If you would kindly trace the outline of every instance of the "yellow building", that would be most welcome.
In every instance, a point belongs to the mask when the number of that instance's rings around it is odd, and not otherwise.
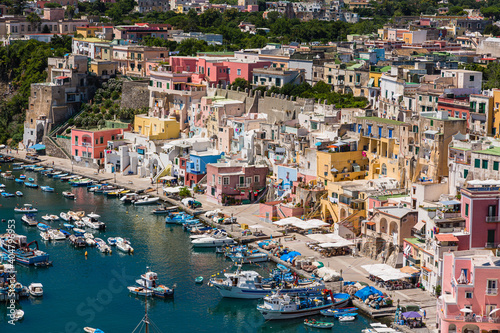
[[[400,183],[402,180],[401,170],[398,165],[399,161],[398,158],[400,150],[400,146],[395,138],[375,138],[363,137],[360,141],[367,149],[366,154],[369,160],[369,170],[367,173],[367,179],[376,179],[384,177],[394,178]]]
[[[380,81],[383,73],[382,72],[378,72],[370,71],[369,74],[369,82],[368,86],[371,87],[380,87]]]
[[[76,34],[79,34],[86,38],[96,37],[95,33],[101,31],[101,27],[93,26],[92,27],[88,26],[81,26],[76,28]]]
[[[500,89],[492,89],[493,93],[493,116],[492,129],[492,133],[496,136],[500,135]]]
[[[138,133],[147,137],[152,140],[161,140],[178,138],[180,134],[180,123],[174,118],[162,118],[150,117],[145,114],[135,115],[134,124],[134,132]]]

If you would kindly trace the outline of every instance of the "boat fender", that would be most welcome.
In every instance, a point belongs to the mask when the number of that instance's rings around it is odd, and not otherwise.
[[[88,252],[86,250],[85,255],[86,258],[88,256]]]
[[[130,253],[132,253],[133,255],[134,251],[133,248],[132,250],[131,248]]]

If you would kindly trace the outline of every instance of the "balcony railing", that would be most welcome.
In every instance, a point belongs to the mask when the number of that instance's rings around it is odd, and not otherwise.
[[[486,295],[497,295],[498,293],[498,288],[486,288]]]
[[[500,222],[500,216],[486,216],[486,222]]]
[[[236,188],[241,188],[250,187],[251,185],[251,183],[238,183],[240,184],[236,184]]]

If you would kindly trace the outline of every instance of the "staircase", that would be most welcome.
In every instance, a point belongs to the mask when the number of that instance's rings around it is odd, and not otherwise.
[[[66,158],[71,160],[71,155],[62,148],[52,137],[48,136],[44,137],[43,141],[46,146],[46,150],[47,154],[48,155],[60,158]]]

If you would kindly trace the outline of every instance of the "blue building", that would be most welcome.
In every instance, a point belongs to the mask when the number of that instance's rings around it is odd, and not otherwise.
[[[215,163],[225,155],[217,150],[208,150],[200,152],[191,151],[189,159],[186,166],[186,171],[185,184],[193,188],[203,177],[207,171],[206,165],[210,163]]]
[[[289,166],[278,165],[277,168],[277,177],[281,182],[280,181],[280,186],[278,188],[278,196],[282,196],[283,192],[293,187],[293,181],[297,181],[298,175],[298,171],[296,167],[287,167]]]

